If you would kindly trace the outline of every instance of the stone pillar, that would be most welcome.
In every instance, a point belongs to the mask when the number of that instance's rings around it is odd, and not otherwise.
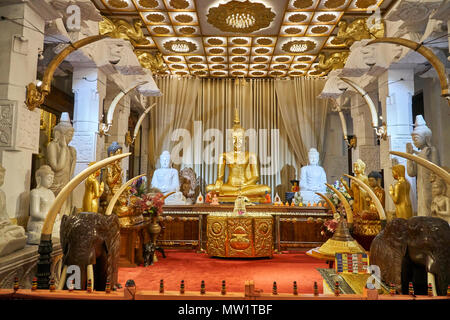
[[[363,160],[366,164],[366,176],[372,171],[380,171],[379,156],[379,150],[376,144],[376,136],[374,130],[371,125],[372,120],[369,108],[365,100],[361,96],[360,94],[354,94],[351,98],[351,115],[353,122],[353,133],[357,138],[357,147],[352,150],[352,159],[354,163],[358,159]],[[376,100],[371,96],[376,105]]]
[[[74,136],[70,145],[76,148],[77,152],[76,166],[74,176],[89,166],[90,162],[101,160],[104,147],[104,143],[98,134],[99,121],[101,118],[103,103],[106,93],[106,76],[101,70],[96,67],[90,66],[75,66],[73,72],[73,81],[72,86],[74,94],[74,114],[73,118]],[[82,208],[82,200],[84,193],[84,183],[82,183],[73,191],[73,204],[78,208]]]
[[[411,136],[413,120],[412,117],[412,96],[414,93],[414,72],[413,68],[403,69],[395,69],[391,68],[381,75],[378,80],[379,94],[382,107],[382,115],[386,122],[387,126],[388,137],[386,141],[381,140],[380,145],[380,154],[381,166],[384,170],[384,176],[386,196],[386,212],[395,212],[395,206],[388,192],[389,186],[395,182],[392,176],[392,163],[389,151],[398,151],[405,152],[407,143],[412,141]],[[417,209],[416,190],[416,179],[409,177],[406,173],[406,177],[411,185],[411,197],[414,213]],[[399,164],[403,164],[406,169],[406,159],[397,157]]]
[[[7,211],[11,219],[17,219],[18,224],[25,226],[29,215],[29,200],[31,177],[32,153],[38,153],[40,120],[40,109],[30,111],[25,104],[26,96],[26,86],[31,82],[35,82],[37,69],[38,53],[43,47],[45,20],[51,18],[52,11],[45,2],[37,5],[33,2],[8,0],[0,3],[1,15],[15,21],[1,20],[0,49],[0,161],[6,170],[5,181],[2,188],[6,195]],[[31,30],[35,28],[41,31]]]

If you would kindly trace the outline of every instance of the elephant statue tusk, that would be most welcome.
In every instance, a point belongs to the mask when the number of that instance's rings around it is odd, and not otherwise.
[[[124,91],[120,91],[116,96],[109,106],[106,121],[106,125],[104,125],[103,134],[107,133],[111,127],[112,125],[114,113],[116,107],[120,100],[127,94],[137,87],[144,84],[148,83],[150,81],[142,81],[136,84],[135,84],[128,88]]]
[[[332,99],[340,118],[344,139],[347,143],[348,146],[349,144],[348,137],[347,126],[345,118],[340,106],[338,104],[336,100],[334,99]]]
[[[53,75],[58,66],[62,63],[67,56],[80,48],[89,44],[109,37],[108,35],[96,35],[87,37],[70,44],[63,49],[58,55],[54,57],[45,70],[41,85],[37,87],[31,82],[27,87],[27,94],[26,103],[29,110],[33,110],[38,107],[44,102],[45,98],[50,92]]]
[[[430,161],[415,155],[407,153],[395,151],[390,151],[390,154],[405,158],[409,160],[414,161],[420,165],[428,169],[434,173],[445,181],[447,185],[450,185],[450,175],[446,170]]]
[[[133,135],[132,143],[134,143],[134,142],[136,138],[140,127],[142,122],[143,121],[145,117],[148,113],[156,104],[157,103],[153,103],[151,106],[146,109],[145,110],[143,114],[141,115],[136,124]]]
[[[65,282],[66,282],[67,275],[67,271],[68,267],[67,265],[63,265],[65,266],[63,267],[60,279],[57,290],[63,290]]]
[[[163,200],[164,200],[171,195],[177,193],[175,192],[170,192],[168,193],[161,198]]]
[[[354,182],[358,184],[361,187],[368,193],[375,205],[380,217],[380,220],[384,221],[385,224],[386,220],[386,215],[382,205],[380,201],[371,188],[365,183],[361,180],[355,177],[346,174],[343,175],[349,178]]]
[[[330,207],[333,213],[333,215],[337,213],[336,208],[329,198],[322,194],[323,193],[316,192],[317,196],[318,195],[326,201],[326,202]]]
[[[367,104],[369,108],[371,114],[372,122],[372,127],[374,128],[378,128],[378,115],[373,101],[365,90],[353,81],[349,79],[345,78],[340,78],[340,79],[348,84],[352,87],[363,97]]]
[[[107,216],[111,215],[114,207],[121,194],[125,191],[126,188],[130,186],[133,182],[141,177],[145,176],[145,174],[141,174],[129,180],[124,184],[120,187],[120,188],[114,195],[111,199],[105,212],[106,217]]]
[[[427,283],[430,283],[432,286],[432,292],[433,296],[437,296],[436,285],[435,279],[435,275],[433,273],[427,272]]]
[[[435,69],[438,75],[440,81],[441,89],[441,96],[446,98],[450,107],[450,96],[447,77],[445,67],[439,58],[434,54],[432,50],[426,47],[421,43],[416,42],[408,39],[390,37],[381,38],[375,39],[367,43],[365,46],[378,43],[388,43],[400,45],[411,49],[419,53],[426,58]]]
[[[132,153],[124,153],[126,154],[121,154],[104,159],[87,168],[81,172],[71,180],[69,182],[60,192],[53,203],[48,212],[44,223],[41,235],[41,241],[51,240],[51,237],[56,216],[59,212],[64,202],[73,190],[85,179],[91,174],[96,171],[102,168],[111,163],[129,156]]]
[[[347,220],[349,227],[350,225],[350,228],[353,223],[353,213],[350,205],[344,195],[338,190],[333,186],[327,183],[326,184],[327,186],[336,193],[336,194],[339,198],[343,204],[345,210],[347,215]]]
[[[87,279],[86,287],[89,282],[89,280],[91,280],[92,290],[94,290],[94,276],[93,265],[91,264],[90,263],[87,267],[87,277],[86,281]]]

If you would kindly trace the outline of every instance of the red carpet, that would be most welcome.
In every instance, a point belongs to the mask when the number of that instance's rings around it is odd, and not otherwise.
[[[199,291],[201,280],[205,280],[206,290],[219,292],[222,280],[226,280],[227,292],[244,292],[244,280],[254,280],[256,289],[262,289],[266,293],[272,292],[273,281],[277,281],[278,293],[292,293],[293,281],[297,281],[299,293],[313,293],[313,285],[316,280],[320,292],[322,292],[322,279],[316,268],[326,268],[327,266],[324,262],[310,257],[303,253],[277,254],[271,259],[234,259],[212,258],[205,254],[199,254],[191,251],[173,250],[166,250],[166,260],[158,253],[158,262],[149,267],[119,268],[119,283],[124,285],[128,279],[133,279],[138,290],[159,290],[159,280],[164,278],[165,290],[170,291],[178,291],[181,279],[185,281],[185,291]]]

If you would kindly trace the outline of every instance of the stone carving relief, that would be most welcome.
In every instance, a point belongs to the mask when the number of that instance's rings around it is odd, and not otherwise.
[[[14,103],[6,103],[8,102],[0,104],[0,147],[10,147],[12,144],[13,124],[14,118],[13,120],[14,112]]]

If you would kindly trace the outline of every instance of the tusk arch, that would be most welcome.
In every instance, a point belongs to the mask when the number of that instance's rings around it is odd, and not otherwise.
[[[112,211],[116,203],[120,196],[125,190],[128,186],[129,186],[136,180],[141,177],[145,176],[145,174],[141,174],[129,180],[124,184],[120,187],[120,188],[114,195],[110,201],[107,208],[105,212],[105,215],[108,216],[112,214]]]
[[[441,96],[446,98],[450,107],[450,96],[447,77],[445,67],[439,58],[434,54],[432,50],[426,47],[421,43],[416,42],[408,39],[401,38],[387,37],[375,39],[367,43],[365,46],[378,43],[387,43],[400,45],[411,49],[419,53],[427,59],[437,72],[440,81],[441,89]]]
[[[136,138],[140,127],[142,122],[143,121],[145,117],[148,113],[156,104],[156,102],[151,105],[151,106],[146,109],[145,110],[143,114],[141,115],[136,124],[133,135],[132,143],[134,142]]]
[[[327,183],[326,184],[330,189],[334,191],[341,201],[342,202],[347,215],[347,221],[349,225],[352,225],[353,223],[353,213],[351,207],[349,203],[343,194],[333,186]]]
[[[383,207],[380,201],[371,188],[365,183],[361,180],[355,177],[346,174],[343,175],[351,179],[352,181],[356,183],[366,191],[374,202],[378,212],[380,216],[380,220],[386,220],[386,215]]]
[[[336,209],[336,208],[329,198],[322,194],[323,193],[316,192],[317,196],[318,195],[326,201],[326,202],[330,207],[333,213],[333,215],[337,212]]]
[[[120,160],[132,154],[130,153],[124,153],[126,154],[121,154],[104,159],[87,168],[81,172],[71,180],[69,182],[60,192],[53,203],[48,212],[44,223],[41,235],[41,241],[51,240],[51,237],[56,216],[59,212],[64,202],[73,190],[86,178],[91,174],[96,171],[115,161]]]
[[[340,79],[348,84],[352,87],[363,97],[367,104],[369,108],[371,114],[372,120],[372,126],[373,128],[377,128],[379,127],[378,120],[378,114],[376,110],[375,105],[373,101],[367,92],[361,87],[353,81],[349,79],[345,78],[340,78]]]
[[[409,160],[414,161],[420,165],[428,169],[437,175],[441,178],[449,185],[450,185],[450,175],[446,170],[430,161],[415,155],[407,153],[395,151],[390,151],[389,153]]]

